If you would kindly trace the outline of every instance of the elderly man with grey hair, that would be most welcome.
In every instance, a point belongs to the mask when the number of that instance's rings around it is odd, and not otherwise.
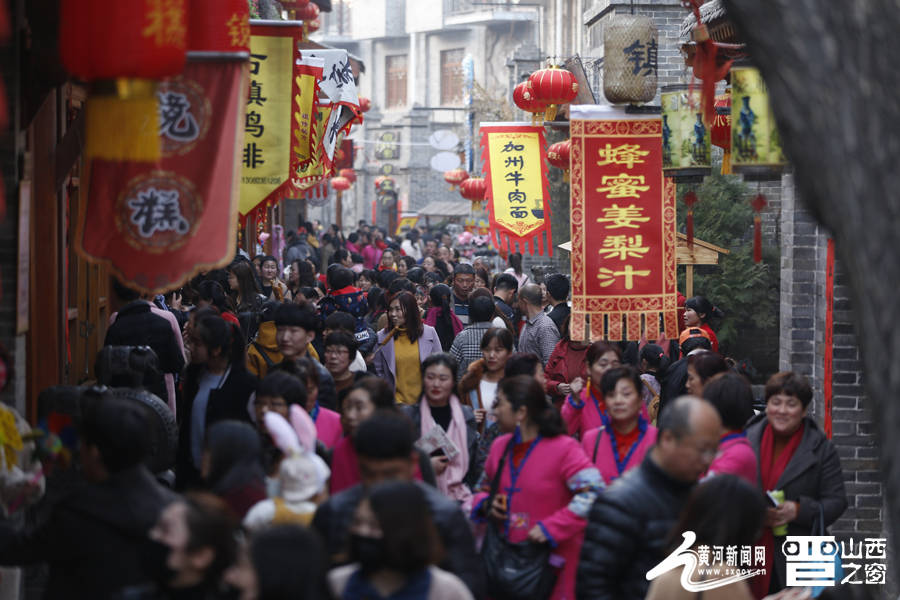
[[[589,514],[577,573],[576,597],[580,599],[602,600],[622,600],[644,598],[650,586],[645,575],[665,557],[664,544],[698,478],[706,472],[717,451],[722,425],[717,411],[709,402],[690,396],[682,396],[666,407],[659,418],[657,442],[639,467],[630,471],[599,495]]]
[[[519,351],[523,353],[535,353],[540,359],[545,367],[553,351],[560,338],[559,330],[553,321],[542,310],[542,290],[538,284],[527,284],[520,289],[518,294],[520,311],[526,316],[526,322],[520,333],[519,344]]]

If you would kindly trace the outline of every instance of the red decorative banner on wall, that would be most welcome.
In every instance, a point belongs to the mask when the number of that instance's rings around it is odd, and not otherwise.
[[[552,244],[550,224],[549,188],[543,128],[517,123],[481,123],[481,132],[486,190],[485,197],[488,205],[492,237],[498,249],[503,247],[533,254],[535,249],[542,254],[544,245],[543,236],[545,232],[547,254],[552,256]]]
[[[88,204],[80,216],[75,248],[88,260],[107,263],[116,276],[133,287],[150,294],[176,287],[197,273],[225,264],[233,258],[236,236],[240,142],[242,138],[247,89],[247,69],[245,57],[237,60],[189,61],[183,73],[161,83],[157,93],[160,100],[159,132],[163,157],[156,163],[121,162],[96,159],[91,162]]]
[[[580,120],[573,116],[571,123],[571,180],[572,300],[571,339],[639,340],[643,333],[650,341],[659,338],[661,316],[667,337],[677,337],[675,184],[664,178],[662,169],[661,120],[657,118],[629,118],[624,113],[606,112],[601,120]]]

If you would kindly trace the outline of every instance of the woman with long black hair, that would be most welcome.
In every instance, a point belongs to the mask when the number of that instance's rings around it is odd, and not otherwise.
[[[450,304],[452,291],[450,287],[444,284],[439,284],[432,287],[429,293],[431,306],[426,313],[424,320],[425,324],[435,328],[441,341],[441,346],[444,353],[449,351],[454,339],[464,328],[463,324],[455,314]]]
[[[182,488],[198,482],[207,428],[218,421],[230,419],[250,422],[249,400],[257,385],[257,379],[246,370],[245,347],[243,336],[239,327],[217,315],[200,317],[192,326],[186,343],[190,352],[191,364],[187,367],[184,384],[183,410],[179,410],[179,422],[178,485]]]

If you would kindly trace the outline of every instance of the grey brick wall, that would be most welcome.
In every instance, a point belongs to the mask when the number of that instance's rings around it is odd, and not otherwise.
[[[833,441],[841,459],[849,507],[832,528],[834,534],[843,537],[882,537],[884,529],[883,491],[879,471],[878,454],[869,410],[866,403],[861,361],[854,331],[847,278],[839,263],[835,268],[833,342],[833,398],[832,413]],[[779,360],[781,369],[792,369],[809,377],[814,390],[814,403],[810,413],[820,425],[824,422],[824,365],[826,310],[826,269],[828,232],[823,230],[795,197],[792,175],[784,175],[780,208],[781,249],[781,328]]]

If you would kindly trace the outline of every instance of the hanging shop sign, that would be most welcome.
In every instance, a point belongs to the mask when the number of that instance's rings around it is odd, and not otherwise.
[[[711,163],[710,129],[703,123],[701,108],[701,93],[699,89],[691,91],[687,85],[674,85],[665,87],[661,95],[662,111],[662,146],[663,168],[666,175],[674,178],[678,182],[700,179],[711,172]]]
[[[571,325],[572,339],[639,340],[643,334],[648,340],[659,337],[661,319],[668,338],[677,336],[675,184],[662,174],[662,119],[628,114],[614,107],[579,106],[573,109],[571,125],[571,170],[572,310]]]
[[[485,198],[488,202],[490,221],[497,248],[515,248],[519,251],[533,253],[536,248],[541,255],[546,247],[547,255],[552,255],[549,201],[549,187],[545,157],[545,141],[543,128],[521,123],[481,123],[480,130],[482,135],[483,167],[486,183]]]
[[[758,70],[751,67],[733,67],[731,71],[732,92],[731,111],[731,133],[732,137],[731,158],[732,169],[736,173],[740,173],[752,179],[777,179],[787,162],[782,149],[779,134],[770,105],[767,90]]]
[[[250,88],[246,102],[245,137],[242,152],[242,171],[240,191],[240,215],[245,216],[258,206],[272,203],[293,192],[291,173],[299,166],[292,150],[303,147],[301,128],[303,111],[301,104],[310,95],[301,96],[300,84],[302,75],[296,62],[300,57],[296,46],[302,35],[302,25],[297,22],[251,22]]]
[[[223,265],[233,258],[236,235],[239,163],[247,89],[246,54],[209,60],[190,60],[181,75],[162,82],[156,91],[159,105],[158,128],[162,157],[155,163],[95,159],[91,162],[87,208],[80,213],[75,243],[77,251],[89,261],[106,263],[117,276],[129,285],[148,293],[157,293],[177,286],[197,273]]]

